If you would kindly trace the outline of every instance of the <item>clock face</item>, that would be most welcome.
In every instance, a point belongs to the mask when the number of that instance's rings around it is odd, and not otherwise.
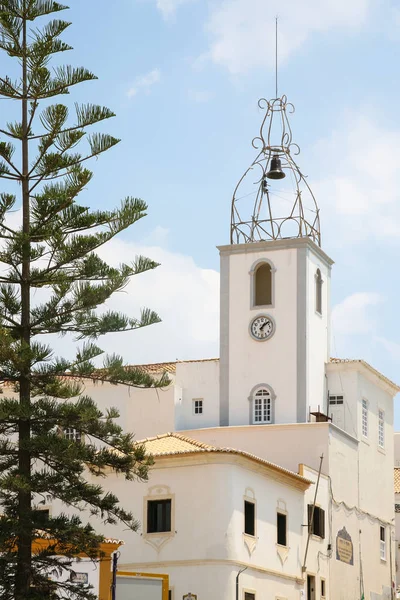
[[[264,341],[270,338],[274,332],[274,324],[273,319],[265,315],[259,315],[253,319],[250,325],[250,333],[253,338],[259,341]]]

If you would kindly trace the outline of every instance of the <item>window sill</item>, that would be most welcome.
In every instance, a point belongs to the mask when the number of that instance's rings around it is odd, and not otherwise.
[[[311,538],[315,541],[317,541],[321,542],[325,539],[320,536],[316,534],[311,534]]]
[[[265,305],[253,305],[251,306],[251,310],[269,309],[273,309],[274,308],[274,304],[269,304]]]
[[[382,558],[382,556],[380,559],[381,563],[385,563],[386,564],[387,563],[387,559],[386,558]]]
[[[369,442],[368,438],[363,435],[361,439],[362,442],[367,445],[370,446],[370,442]]]
[[[386,455],[386,451],[385,448],[383,448],[379,446],[378,445],[378,450],[381,454]]]

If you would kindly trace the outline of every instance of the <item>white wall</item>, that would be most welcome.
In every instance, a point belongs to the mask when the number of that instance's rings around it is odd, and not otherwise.
[[[121,499],[123,505],[142,519],[145,497],[162,489],[174,496],[175,508],[174,536],[158,549],[144,538],[142,529],[137,533],[129,533],[122,524],[114,526],[100,525],[94,518],[91,522],[106,535],[124,539],[125,543],[120,549],[119,569],[166,573],[170,574],[170,583],[178,600],[187,592],[197,593],[200,600],[233,600],[235,592],[235,577],[242,564],[248,565],[246,576],[241,579],[241,588],[256,589],[258,599],[266,595],[280,596],[285,590],[285,598],[298,600],[300,587],[295,583],[301,574],[299,558],[302,554],[304,507],[304,492],[265,474],[264,468],[232,455],[201,455],[187,457],[165,457],[157,460],[148,483],[126,482],[121,476],[111,475],[103,483]],[[245,495],[255,498],[257,526],[255,550],[251,552],[243,539],[244,519],[243,508]],[[283,565],[277,551],[276,540],[276,513],[279,501],[280,507],[285,506],[288,514],[288,536],[289,552]]]
[[[297,330],[297,249],[281,249],[277,251],[266,250],[258,252],[246,252],[229,255],[229,425],[241,425],[250,423],[249,396],[252,389],[256,384],[267,383],[272,387],[277,398],[275,408],[275,422],[296,422],[297,372],[296,352],[297,344],[296,334]],[[254,263],[261,258],[268,258],[276,268],[274,284],[274,306],[270,308],[251,308],[250,297],[250,271]],[[261,313],[271,315],[276,322],[276,332],[267,342],[256,342],[249,334],[249,325],[252,318]]]
[[[219,426],[219,360],[213,360],[182,362],[178,362],[176,366],[176,385],[182,393],[177,390],[176,398],[177,396],[175,420],[175,430]],[[203,414],[194,414],[193,405],[193,399],[203,399]]]

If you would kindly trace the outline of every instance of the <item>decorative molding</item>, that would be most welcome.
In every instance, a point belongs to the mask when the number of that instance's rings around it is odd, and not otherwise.
[[[289,552],[290,548],[286,546],[284,546],[277,544],[276,543],[277,553],[281,561],[281,562],[283,566],[288,557]]]
[[[210,566],[217,566],[222,565],[233,566],[237,568],[247,567],[248,571],[253,571],[270,575],[279,579],[293,581],[299,585],[304,584],[305,579],[300,576],[270,569],[244,561],[231,559],[202,559],[198,560],[194,559],[189,559],[185,560],[173,560],[157,561],[141,563],[120,564],[121,569],[131,569],[137,571],[148,569],[164,569],[170,567],[187,567]]]
[[[249,553],[249,557],[252,557],[251,556],[254,551],[256,547],[258,542],[258,538],[254,536],[253,536],[243,533],[243,539],[245,546],[246,546]]]

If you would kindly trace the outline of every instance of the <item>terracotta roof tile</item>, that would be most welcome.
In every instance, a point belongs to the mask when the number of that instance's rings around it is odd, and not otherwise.
[[[197,441],[177,433],[168,433],[160,435],[142,440],[137,442],[138,445],[144,445],[147,452],[155,457],[185,455],[197,453],[215,453],[232,454],[245,457],[250,460],[271,468],[271,469],[287,475],[292,478],[300,482],[308,484],[312,482],[294,472],[247,452],[232,448],[214,446]]]

